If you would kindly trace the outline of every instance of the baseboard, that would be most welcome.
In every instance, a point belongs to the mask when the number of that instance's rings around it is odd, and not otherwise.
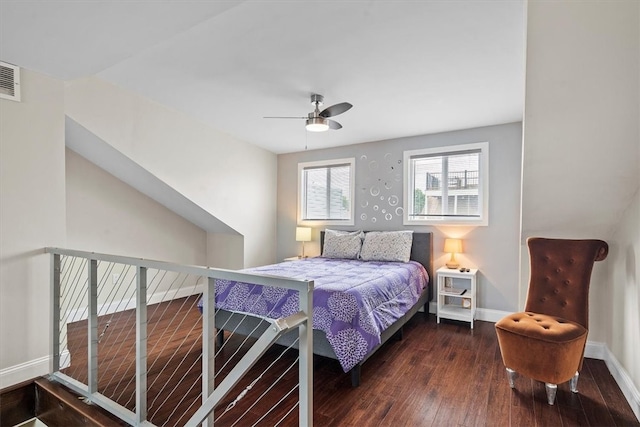
[[[607,346],[603,345],[604,360],[611,374],[620,388],[632,409],[637,419],[640,420],[640,392],[627,372]]]
[[[150,305],[203,293],[204,287],[201,283],[193,287],[181,288],[171,292],[159,292],[152,295],[147,304]],[[136,302],[134,298],[126,302],[122,301],[114,301],[108,304],[99,305],[97,311],[99,316],[115,313],[136,308]],[[69,311],[63,318],[68,323],[70,323],[87,319],[87,309],[85,307]]]
[[[494,323],[498,321],[502,318],[513,313],[511,312],[497,310],[481,308],[477,308],[476,313],[475,320],[492,322]],[[429,314],[437,314],[437,302],[433,301],[429,303]]]
[[[504,317],[513,313],[511,312],[482,308],[478,308],[476,311],[476,320],[492,322],[494,323],[497,322]]]
[[[585,357],[600,360],[606,360],[605,356],[608,351],[606,344],[598,342],[587,341],[584,355]]]
[[[50,373],[52,360],[51,356],[47,355],[39,358],[0,370],[0,389],[45,375]],[[60,359],[61,369],[70,366],[70,354],[67,349],[60,354]]]

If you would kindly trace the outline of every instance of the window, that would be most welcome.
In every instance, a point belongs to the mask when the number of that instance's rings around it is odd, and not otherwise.
[[[404,205],[405,209],[404,225],[436,225],[455,224],[488,225],[488,142],[481,143],[408,151],[404,152],[404,166],[405,184]]]
[[[324,224],[343,225],[354,225],[354,180],[355,158],[317,162],[302,163],[298,164],[299,210],[298,218],[301,222],[318,221]]]

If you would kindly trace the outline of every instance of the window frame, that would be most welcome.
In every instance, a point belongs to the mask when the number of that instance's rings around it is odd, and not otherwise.
[[[404,151],[403,156],[404,165],[403,186],[403,225],[428,225],[432,226],[445,225],[462,225],[487,226],[489,219],[489,142],[480,142],[458,145],[446,146]],[[449,155],[476,150],[480,150],[479,167],[478,202],[480,206],[480,216],[458,216],[454,217],[438,216],[427,217],[419,219],[410,217],[415,189],[412,159],[416,157],[428,156]]]
[[[355,157],[350,158],[346,158],[318,161],[304,162],[298,163],[298,180],[297,221],[298,225],[318,226],[323,225],[338,225],[353,226],[355,223]],[[350,213],[350,218],[346,219],[304,219],[303,216],[304,209],[303,208],[306,197],[303,193],[304,187],[304,174],[305,169],[343,166],[349,165],[349,191]]]

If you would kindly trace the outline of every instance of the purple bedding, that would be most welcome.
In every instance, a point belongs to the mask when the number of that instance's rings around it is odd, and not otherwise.
[[[416,303],[428,283],[428,275],[423,266],[416,262],[378,262],[322,258],[318,257],[247,269],[242,271],[260,274],[281,276],[315,281],[314,298],[313,328],[324,331],[343,369],[347,372],[361,361],[376,346],[381,343],[381,332],[396,321]],[[255,314],[271,318],[285,317],[299,311],[298,292],[282,288],[273,288],[250,284],[216,280],[216,308]]]

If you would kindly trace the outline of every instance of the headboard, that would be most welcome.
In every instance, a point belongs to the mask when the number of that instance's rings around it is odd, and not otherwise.
[[[410,259],[421,263],[425,268],[429,276],[429,301],[433,300],[434,288],[436,285],[436,279],[433,267],[433,233],[429,232],[413,232],[413,238]],[[321,254],[323,249],[325,232],[321,230],[320,237],[320,242]]]

